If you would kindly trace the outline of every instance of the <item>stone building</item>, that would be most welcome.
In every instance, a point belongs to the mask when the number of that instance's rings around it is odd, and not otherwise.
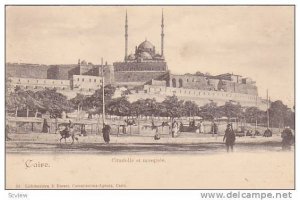
[[[230,73],[215,75],[211,75],[199,73],[191,74],[173,74],[168,70],[168,66],[164,54],[164,16],[162,13],[161,26],[161,43],[160,52],[158,52],[156,47],[147,39],[137,46],[133,54],[128,54],[128,18],[126,12],[125,23],[125,54],[123,62],[115,62],[111,65],[107,64],[101,65],[91,63],[84,60],[78,60],[77,64],[61,65],[42,65],[30,64],[6,63],[6,75],[12,79],[11,84],[14,86],[20,86],[26,89],[31,89],[36,90],[46,88],[55,88],[65,94],[69,94],[76,95],[76,93],[91,94],[96,90],[101,88],[103,79],[105,85],[110,84],[114,85],[118,88],[132,89],[132,94],[128,96],[131,101],[141,98],[154,98],[161,100],[170,95],[175,95],[184,100],[190,100],[194,101],[200,106],[212,101],[222,105],[227,101],[234,101],[239,102],[244,106],[255,106],[260,107],[265,105],[264,101],[258,97],[257,88],[254,81],[248,77],[244,77]]]
[[[135,48],[135,53],[129,55],[127,54],[128,50],[128,19],[126,11],[125,26],[125,54],[123,62],[113,62],[114,70],[114,75],[116,84],[126,86],[133,86],[142,85],[148,81],[156,78],[166,73],[167,69],[167,64],[164,57],[164,17],[162,13],[161,30],[161,50],[160,55],[156,50],[155,46],[149,41],[147,39],[140,44]]]
[[[32,78],[26,78],[10,77],[10,84],[16,87],[22,88],[23,89],[34,90],[49,89],[66,90],[70,90],[70,80],[60,80],[50,79]]]

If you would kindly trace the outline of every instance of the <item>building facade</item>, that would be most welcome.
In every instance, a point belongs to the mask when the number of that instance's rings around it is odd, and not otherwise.
[[[125,52],[124,61],[120,62],[113,62],[114,70],[114,75],[116,84],[126,86],[126,87],[133,86],[141,85],[166,73],[167,69],[167,62],[165,61],[164,54],[164,17],[162,14],[161,31],[161,51],[159,54],[156,50],[155,46],[149,41],[147,39],[137,46],[135,48],[135,53],[129,55],[127,54],[128,50],[128,18],[126,12],[125,25]]]
[[[221,105],[228,101],[233,101],[238,102],[243,106],[254,106],[266,109],[266,104],[263,99],[258,97],[257,88],[254,81],[250,78],[228,73],[213,76],[198,72],[194,74],[173,74],[168,70],[168,66],[164,54],[164,16],[162,13],[161,26],[161,47],[159,53],[155,46],[147,39],[137,46],[133,54],[128,54],[128,17],[126,12],[125,23],[125,54],[123,62],[113,62],[113,64],[96,65],[79,59],[77,64],[63,65],[45,65],[10,63],[6,64],[6,74],[11,80],[11,85],[15,87],[19,86],[20,88],[35,90],[50,88],[56,89],[62,93],[76,95],[76,93],[91,94],[96,90],[101,88],[102,84],[107,85],[109,84],[114,85],[118,88],[126,88],[132,91],[128,98],[132,101],[141,98],[155,98],[159,101],[164,99],[166,96],[175,95],[184,100],[190,100],[194,101],[200,106],[213,101]]]

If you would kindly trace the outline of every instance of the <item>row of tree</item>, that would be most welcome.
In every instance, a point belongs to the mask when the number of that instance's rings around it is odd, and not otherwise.
[[[125,95],[117,98],[112,98],[116,89],[112,85],[105,86],[104,92],[105,98],[105,108],[107,114],[121,116],[133,116],[137,117],[142,116],[158,116],[174,118],[186,116],[190,117],[199,116],[206,120],[212,120],[218,118],[225,117],[228,119],[234,118],[238,120],[243,120],[249,123],[267,124],[267,111],[260,110],[256,107],[243,107],[238,103],[231,101],[227,102],[223,105],[219,106],[213,101],[205,105],[200,107],[195,103],[191,101],[186,101],[180,100],[175,96],[168,96],[163,102],[158,102],[154,99],[140,99],[130,103]],[[80,94],[78,94],[75,98],[68,100],[67,97],[58,92],[54,89],[47,89],[35,92],[28,90],[23,90],[17,87],[14,92],[8,92],[6,100],[6,108],[8,112],[15,112],[16,117],[18,111],[27,111],[27,116],[30,111],[34,111],[36,116],[38,112],[49,112],[52,117],[59,117],[63,111],[68,112],[84,110],[91,115],[102,113],[102,89],[96,90],[93,94],[88,96]],[[290,126],[294,129],[294,112],[280,101],[276,101],[271,103],[269,110],[268,109],[270,124],[273,127],[277,127]]]

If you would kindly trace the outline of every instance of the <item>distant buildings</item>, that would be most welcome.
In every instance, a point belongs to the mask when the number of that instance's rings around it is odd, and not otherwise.
[[[257,96],[257,89],[255,82],[248,78],[229,73],[213,76],[200,73],[179,75],[172,74],[168,69],[167,63],[164,56],[164,17],[162,14],[161,29],[161,50],[159,54],[155,47],[150,41],[146,40],[135,48],[135,53],[128,55],[128,18],[126,12],[125,27],[125,54],[123,62],[114,62],[113,65],[103,64],[103,71],[104,83],[115,85],[121,91],[125,88],[131,90],[131,94],[127,95],[131,101],[143,98],[155,98],[159,101],[163,100],[166,96],[175,95],[184,100],[190,100],[194,101],[200,106],[212,101],[221,105],[228,101],[238,102],[243,106],[255,106],[265,110],[267,106],[266,101]],[[62,93],[66,94],[69,98],[74,97],[76,93],[91,94],[96,90],[100,88],[103,80],[101,66],[78,60],[78,64],[62,65],[43,65],[11,63],[6,63],[6,72],[11,81],[11,85],[20,87],[25,89],[36,90],[47,88],[55,88]]]

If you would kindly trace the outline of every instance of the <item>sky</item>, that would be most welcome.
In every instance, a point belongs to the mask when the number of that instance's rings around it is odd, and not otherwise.
[[[128,14],[128,53],[134,53],[135,47],[146,39],[156,47],[156,51],[160,53],[161,15],[164,11],[165,31],[164,54],[170,71],[176,74],[193,73],[197,71],[206,72],[215,75],[227,72],[253,78],[258,88],[259,96],[266,98],[266,91],[268,90],[272,101],[281,100],[291,108],[294,104],[294,6],[288,6],[51,6],[6,6],[6,62],[17,62],[43,64],[72,64],[77,63],[79,59],[97,64],[101,62],[101,57],[110,64],[117,61],[123,61],[125,49],[124,28],[126,9]]]

